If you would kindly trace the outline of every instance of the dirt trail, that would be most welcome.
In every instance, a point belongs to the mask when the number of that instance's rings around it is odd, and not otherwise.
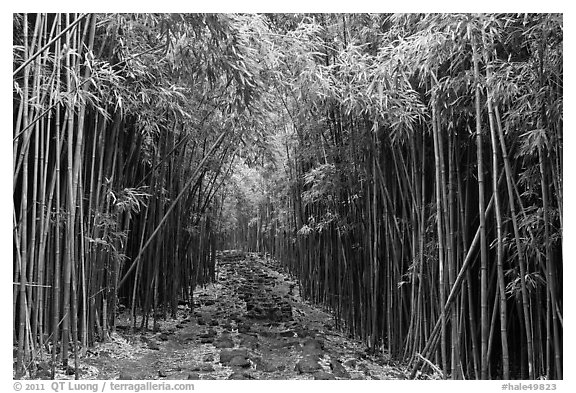
[[[218,256],[218,281],[196,291],[193,311],[182,308],[176,320],[162,321],[157,332],[124,334],[120,329],[108,343],[97,345],[81,363],[81,379],[261,379],[404,379],[402,369],[392,366],[386,356],[369,355],[361,343],[347,338],[345,333],[335,331],[331,314],[300,299],[297,284],[268,260],[254,253],[227,251]]]

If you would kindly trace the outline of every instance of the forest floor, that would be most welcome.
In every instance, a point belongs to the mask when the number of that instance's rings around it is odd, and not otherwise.
[[[346,333],[337,331],[331,314],[301,299],[296,282],[270,260],[253,253],[227,251],[219,254],[217,282],[196,290],[193,310],[180,308],[176,319],[162,320],[154,331],[128,333],[127,329],[118,329],[107,343],[100,343],[80,360],[79,379],[136,379],[140,380],[161,379],[175,380],[254,379],[406,379],[405,370],[395,364],[384,354],[370,354],[362,343],[349,338]],[[57,378],[68,379],[75,378],[60,369]],[[126,328],[120,320],[119,327]]]

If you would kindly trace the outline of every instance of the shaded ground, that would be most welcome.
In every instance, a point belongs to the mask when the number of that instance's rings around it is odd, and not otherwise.
[[[195,292],[195,302],[193,310],[180,309],[176,320],[163,321],[158,331],[128,334],[121,332],[115,333],[110,342],[97,345],[81,362],[81,379],[324,379],[405,379],[401,368],[390,366],[388,357],[368,355],[361,343],[346,338],[346,334],[334,330],[331,314],[301,300],[296,283],[265,259],[255,254],[230,251],[220,254],[218,261],[218,282]],[[59,378],[74,378],[62,372]]]

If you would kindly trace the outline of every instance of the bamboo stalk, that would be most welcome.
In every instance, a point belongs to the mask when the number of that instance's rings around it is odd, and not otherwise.
[[[488,379],[488,360],[487,356],[488,350],[488,284],[487,280],[488,262],[488,255],[485,224],[484,179],[483,160],[482,137],[481,110],[480,97],[481,93],[479,63],[479,57],[476,39],[473,31],[471,35],[473,55],[474,78],[475,84],[475,102],[477,161],[478,191],[478,206],[480,227],[481,279],[480,289],[481,307],[481,319],[480,323],[481,329],[481,379]]]
[[[493,181],[494,209],[496,218],[497,246],[497,276],[500,301],[499,307],[500,311],[500,330],[501,336],[502,358],[503,379],[510,379],[510,373],[507,324],[507,312],[505,283],[503,265],[504,254],[503,245],[503,228],[500,199],[498,187],[497,174],[499,164],[497,154],[498,153],[494,116],[492,104],[492,96],[489,86],[487,89],[487,107],[489,119],[492,153],[492,177]],[[486,65],[486,75],[489,80],[491,76],[491,65],[488,56],[487,48],[488,44],[485,31],[483,31],[484,54]]]

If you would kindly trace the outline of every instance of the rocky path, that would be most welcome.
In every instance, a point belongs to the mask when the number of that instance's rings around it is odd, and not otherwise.
[[[95,347],[81,363],[81,379],[187,379],[198,380],[221,379],[400,379],[405,377],[401,369],[390,365],[388,357],[368,355],[361,343],[347,338],[345,334],[335,330],[330,314],[300,299],[296,283],[278,269],[272,262],[254,253],[230,251],[221,253],[218,259],[218,281],[196,291],[193,311],[186,309],[179,310],[178,320],[163,321],[156,332],[124,334],[121,330],[113,336],[112,341]]]

